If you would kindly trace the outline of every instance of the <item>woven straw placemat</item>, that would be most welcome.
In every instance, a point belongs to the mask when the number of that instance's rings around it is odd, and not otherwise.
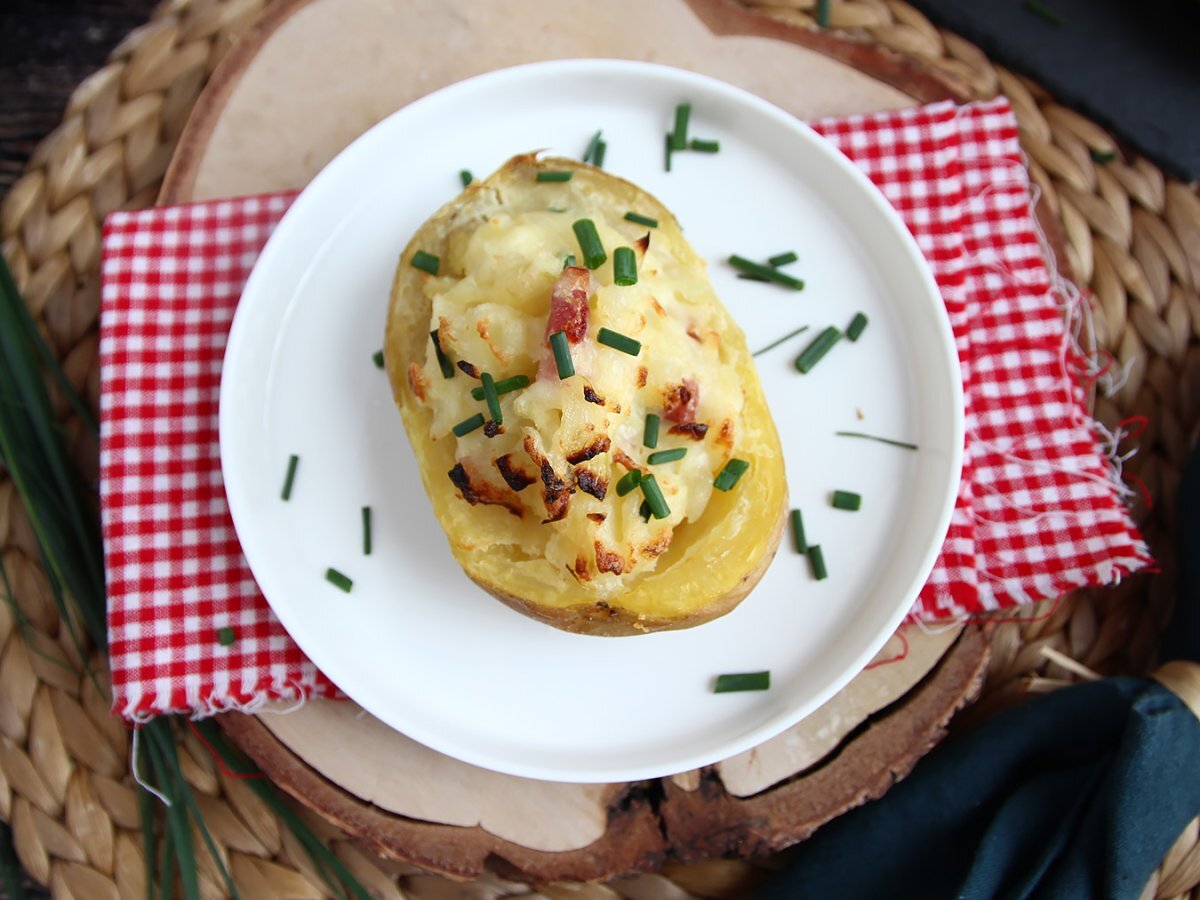
[[[1161,573],[1131,578],[1117,588],[1079,592],[996,624],[986,694],[968,715],[984,715],[1025,695],[1103,673],[1147,673],[1176,587],[1174,492],[1200,422],[1200,201],[1193,186],[1173,181],[1143,159],[1127,155],[1110,135],[1014,74],[993,65],[977,48],[936,28],[902,1],[844,0],[831,4],[830,27],[851,40],[881,45],[943,77],[962,98],[1008,94],[1017,113],[1032,175],[1065,235],[1065,260],[1078,283],[1092,288],[1094,341],[1124,374],[1120,389],[1094,398],[1097,417],[1111,429],[1135,416],[1146,425],[1124,470],[1141,489],[1134,514],[1161,563]],[[2,249],[32,312],[71,379],[96,406],[100,222],[109,211],[151,205],[187,115],[220,58],[265,8],[264,0],[170,0],[115,50],[109,64],[76,88],[60,126],[40,146],[0,207]],[[110,713],[105,680],[80,676],[83,662],[49,590],[32,533],[12,484],[0,474],[0,549],[12,581],[13,604],[0,604],[0,815],[11,824],[18,856],[31,875],[61,897],[146,896],[137,796],[128,770],[130,734]],[[324,884],[288,830],[245,784],[222,773],[199,739],[181,738],[181,761],[221,853],[246,897],[324,897]],[[723,860],[678,866],[610,885],[543,885],[539,895],[551,897],[721,897],[742,895],[780,856],[757,864]],[[531,894],[533,889],[490,877],[464,885],[375,858],[339,831],[300,811],[369,890],[384,898],[488,898]],[[1165,858],[1143,896],[1200,898],[1200,823],[1194,819]],[[816,0],[794,0],[788,5],[763,6],[763,12],[801,28],[815,27]],[[64,407],[63,417],[85,473],[96,474],[96,448]],[[225,893],[215,866],[203,852],[197,855],[207,896]],[[90,669],[105,670],[96,651]]]

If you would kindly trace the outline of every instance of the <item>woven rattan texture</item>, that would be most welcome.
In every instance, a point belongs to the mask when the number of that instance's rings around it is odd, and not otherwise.
[[[1161,574],[1131,578],[1118,588],[1072,595],[997,626],[985,697],[968,715],[983,715],[1030,692],[1047,691],[1095,673],[1148,671],[1174,588],[1173,494],[1200,420],[1200,206],[1194,187],[1169,180],[1145,160],[1124,156],[1114,138],[1013,74],[994,66],[977,49],[939,30],[903,2],[844,0],[832,4],[830,26],[853,40],[882,45],[939,73],[965,98],[1006,93],[1014,103],[1033,176],[1066,237],[1066,260],[1078,283],[1093,291],[1095,343],[1129,373],[1118,392],[1095,398],[1096,413],[1110,428],[1131,417],[1145,417],[1138,452],[1124,467],[1145,490],[1135,507],[1137,519],[1162,564]],[[25,298],[72,380],[95,404],[100,222],[112,209],[150,205],[184,122],[215,65],[266,5],[262,0],[170,0],[115,50],[109,64],[76,88],[61,125],[42,143],[0,207],[2,248]],[[84,675],[84,664],[51,597],[29,527],[12,484],[0,474],[0,548],[12,579],[13,604],[0,604],[0,815],[12,824],[19,860],[58,897],[136,897],[146,895],[137,802],[128,771],[129,733],[109,712],[105,680]],[[245,785],[222,774],[198,740],[182,740],[183,769],[244,896],[321,897],[323,884],[288,831]],[[542,897],[667,898],[738,896],[779,859],[756,865],[719,859],[607,885],[551,885],[540,888]],[[380,897],[491,898],[531,894],[531,888],[490,878],[464,885],[375,858],[328,825],[301,812],[370,890]],[[1200,825],[1193,821],[1164,860],[1144,896],[1200,898]],[[815,0],[761,7],[797,27],[815,27]],[[206,896],[224,895],[215,865],[200,853]],[[76,454],[86,473],[95,474],[96,449],[81,435]],[[63,407],[69,433],[83,434]],[[104,672],[102,657],[96,652],[89,669]]]

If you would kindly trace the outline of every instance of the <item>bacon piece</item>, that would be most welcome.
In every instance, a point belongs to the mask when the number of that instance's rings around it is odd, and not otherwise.
[[[604,522],[607,517],[605,513],[588,513],[587,518],[599,524]]]
[[[578,344],[586,335],[589,309],[587,300],[594,289],[591,272],[584,267],[571,266],[564,268],[553,288],[545,333],[544,348],[538,371],[538,378],[557,378],[557,368],[548,337],[561,330],[566,336],[569,344]]]
[[[488,420],[485,424],[483,429],[486,437],[493,438],[500,434],[504,434],[504,426],[492,420]]]
[[[699,398],[698,384],[691,378],[685,378],[682,383],[671,386],[665,390],[664,415],[668,420],[678,423],[689,423],[695,421]]]
[[[519,518],[523,517],[523,509],[520,499],[510,491],[506,491],[483,479],[473,478],[460,461],[448,473],[449,478],[459,490],[464,500],[472,505],[485,504],[502,506]]]
[[[464,360],[459,360],[456,364],[459,369],[469,376],[476,379],[480,378],[478,368],[473,364]]]
[[[638,370],[637,384],[638,388],[646,386],[648,375],[648,369],[644,366],[640,366]]]
[[[699,441],[703,440],[709,428],[708,424],[697,422],[689,422],[671,426],[669,430],[669,434],[681,435],[686,436],[694,440]]]

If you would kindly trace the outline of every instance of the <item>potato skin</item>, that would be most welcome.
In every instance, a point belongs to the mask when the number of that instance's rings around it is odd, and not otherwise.
[[[554,627],[576,633],[607,636],[632,635],[697,626],[728,613],[746,597],[765,572],[781,541],[787,512],[787,489],[779,440],[744,335],[725,310],[720,309],[722,341],[729,346],[743,392],[743,427],[733,454],[751,462],[750,470],[730,493],[715,492],[700,521],[686,524],[655,570],[640,576],[627,592],[600,602],[585,593],[545,560],[543,570],[511,544],[496,544],[497,530],[513,527],[507,510],[465,504],[446,474],[455,464],[453,440],[430,440],[431,412],[417,399],[409,382],[410,365],[425,360],[432,306],[424,291],[423,275],[408,262],[419,249],[442,256],[452,240],[515,203],[539,170],[572,171],[574,187],[615,210],[633,209],[660,220],[655,239],[679,241],[691,255],[672,214],[651,195],[626,181],[574,160],[527,155],[515,157],[488,179],[474,182],[418,229],[399,259],[389,307],[384,348],[386,370],[436,516],[446,533],[457,561],[476,584],[515,610]]]

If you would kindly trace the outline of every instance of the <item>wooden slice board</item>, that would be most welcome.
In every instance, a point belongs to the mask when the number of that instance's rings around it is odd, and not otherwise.
[[[602,879],[655,867],[666,860],[774,851],[795,842],[835,815],[883,792],[940,739],[951,716],[978,693],[988,654],[985,633],[970,625],[930,634],[912,627],[882,650],[878,661],[817,713],[772,741],[713,767],[651,782],[613,785],[552,784],[486,772],[422,747],[350,704],[315,701],[284,714],[223,716],[223,727],[275,782],[380,853],[457,877],[473,878],[489,867],[505,876],[537,881]],[[576,57],[612,57],[655,61],[712,75],[755,92],[803,119],[901,107],[953,95],[937,77],[897,57],[823,33],[794,30],[726,0],[607,0],[508,0],[499,4],[462,0],[283,0],[272,7],[223,62],[189,120],[159,199],[166,204],[301,187],[337,152],[385,115],[430,91],[485,71],[537,60]]]

